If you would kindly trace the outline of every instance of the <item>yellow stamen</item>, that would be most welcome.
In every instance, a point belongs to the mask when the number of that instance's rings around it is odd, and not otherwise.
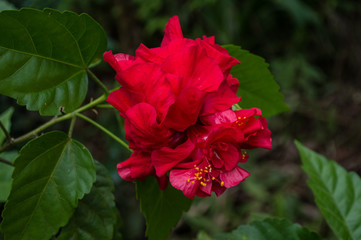
[[[220,183],[221,187],[225,186],[224,185],[224,182],[223,181]]]

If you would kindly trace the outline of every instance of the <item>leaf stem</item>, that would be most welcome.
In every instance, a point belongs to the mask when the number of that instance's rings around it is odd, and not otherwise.
[[[87,69],[86,70],[87,72],[91,77],[102,89],[107,96],[109,95],[109,90],[107,88],[100,80],[91,70]]]
[[[82,114],[78,113],[75,113],[77,117],[81,118],[87,121],[95,126],[111,137],[127,149],[131,152],[133,152],[125,142],[111,132],[107,129],[102,126],[96,122]]]
[[[99,108],[110,109],[114,109],[114,107],[112,105],[108,104],[100,104],[94,107]]]
[[[76,120],[76,116],[74,115],[73,115],[70,125],[68,133],[69,138],[71,138],[73,131]]]
[[[95,100],[90,102],[82,107],[81,107],[77,109],[73,112],[60,116],[60,117],[56,116],[49,121],[35,129],[9,142],[6,142],[0,149],[0,153],[5,151],[8,148],[12,146],[27,140],[33,137],[35,137],[41,132],[47,128],[57,123],[70,119],[77,113],[84,111],[97,105],[105,101],[107,97],[105,94]]]
[[[12,140],[12,138],[7,130],[1,121],[0,122],[0,127],[4,133],[8,142],[11,142]]]
[[[7,160],[0,158],[0,162],[3,163],[7,164],[8,165],[13,166],[13,163]]]

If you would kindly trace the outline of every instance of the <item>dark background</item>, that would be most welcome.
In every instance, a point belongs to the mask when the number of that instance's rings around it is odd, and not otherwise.
[[[244,183],[229,190],[219,198],[214,197],[195,200],[190,211],[186,213],[170,239],[193,239],[201,230],[210,235],[231,230],[242,224],[269,216],[285,217],[318,232],[327,239],[334,238],[316,207],[311,193],[306,184],[307,178],[300,168],[301,163],[293,141],[297,139],[312,149],[336,161],[348,170],[361,174],[361,122],[361,2],[348,0],[326,0],[322,1],[306,0],[145,0],[18,0],[8,1],[0,0],[0,9],[11,6],[16,8],[29,7],[41,9],[45,7],[88,13],[103,26],[109,39],[108,46],[114,53],[121,52],[134,55],[135,49],[142,43],[149,47],[160,46],[164,27],[170,16],[179,15],[185,38],[197,38],[203,35],[215,36],[218,44],[236,44],[266,59],[274,76],[280,87],[290,111],[268,119],[273,139],[273,151],[261,150],[253,151],[245,168],[252,174]],[[118,208],[123,219],[122,232],[124,239],[142,239],[145,231],[144,219],[139,210],[139,204],[135,197],[134,184],[122,181],[116,172],[116,163],[128,159],[129,153],[111,139],[84,121],[78,120],[75,127],[74,138],[86,145],[96,159],[105,164],[112,174],[116,187],[115,194]],[[36,112],[29,112],[23,107],[17,106],[15,100],[0,95],[0,113],[10,106],[15,107],[11,132],[14,137],[24,134],[47,120]],[[122,121],[113,110],[100,110],[96,112],[90,111],[86,114],[119,135],[124,137],[124,132],[120,126]],[[104,61],[93,70],[109,88],[115,87],[114,71]],[[101,90],[90,80],[87,100],[100,96]],[[65,122],[50,128],[67,131],[70,122]]]

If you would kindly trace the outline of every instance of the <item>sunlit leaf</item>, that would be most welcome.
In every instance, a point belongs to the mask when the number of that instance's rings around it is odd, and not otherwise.
[[[66,224],[72,215],[75,208],[78,204],[78,199],[81,199],[85,194],[89,192],[95,180],[95,169],[92,157],[88,150],[78,142],[70,138],[64,133],[56,131],[45,134],[27,143],[20,151],[20,155],[15,159],[13,176],[13,185],[2,215],[3,219],[1,229],[4,234],[6,240],[12,240],[18,239],[27,240],[46,240],[57,233],[58,229]]]
[[[11,123],[11,118],[14,111],[14,110],[12,107],[10,108],[1,114],[0,115],[0,122],[4,125],[5,129],[9,132],[10,131]],[[6,136],[2,129],[0,127],[0,147],[6,138]]]
[[[146,234],[149,240],[160,240],[167,239],[172,229],[177,223],[181,217],[183,212],[188,210],[192,202],[192,200],[185,197],[182,192],[169,185],[165,190],[161,190],[156,180],[152,175],[141,181],[137,181],[136,186],[137,197],[140,201],[140,207],[145,217],[147,227]]]
[[[324,156],[318,154],[305,147],[300,142],[294,141],[299,151],[303,165],[302,167],[309,177],[308,184],[312,191],[315,197],[316,203],[327,222],[336,235],[341,239],[353,240],[357,240],[361,239],[361,178],[354,172],[348,172],[334,161],[327,160]]]
[[[229,54],[239,60],[242,63],[233,67],[231,71],[232,76],[239,80],[239,85],[238,94],[242,99],[239,104],[243,108],[249,108],[256,107],[261,109],[263,116],[268,117],[287,111],[288,109],[284,102],[284,97],[279,91],[279,87],[269,70],[267,64],[264,59],[247,51],[242,49],[238,46],[232,45],[225,45],[224,47],[228,50]]]
[[[248,225],[240,225],[237,229],[230,233],[220,235],[215,238],[217,240],[321,240],[320,236],[313,232],[310,232],[308,229],[297,224],[294,224],[284,219],[266,219],[262,221],[255,221]]]
[[[0,12],[0,66],[0,93],[16,99],[20,105],[26,105],[28,110],[39,110],[41,115],[60,115],[59,107],[63,107],[65,112],[69,112],[80,106],[86,95],[88,78],[85,70],[98,62],[102,59],[102,54],[106,49],[106,37],[102,27],[87,14],[78,15],[67,11],[62,13],[48,8],[42,11],[33,9],[20,9]]]
[[[61,229],[61,234],[55,239],[64,240],[88,240],[95,239],[93,240],[103,239],[101,240],[113,239],[113,233],[115,224],[117,220],[117,209],[115,206],[113,191],[114,187],[112,179],[107,170],[103,165],[95,161],[96,172],[96,180],[89,194],[85,195],[83,199],[81,199],[72,217],[66,226]]]
[[[11,177],[14,167],[7,165],[3,163],[0,163],[0,201],[6,201],[9,195],[11,189],[12,181],[12,177]],[[6,152],[0,153],[0,158],[4,159],[12,163],[18,154],[15,150],[10,152]]]

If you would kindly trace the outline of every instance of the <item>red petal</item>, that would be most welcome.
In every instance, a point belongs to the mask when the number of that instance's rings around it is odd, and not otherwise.
[[[179,131],[183,131],[190,126],[195,124],[197,120],[200,111],[203,104],[203,99],[205,94],[201,91],[195,88],[187,88],[182,91],[178,96],[174,105],[169,108],[168,114],[164,122],[165,126],[172,129]]]
[[[126,113],[126,122],[125,126],[126,134],[126,138],[131,141],[135,145],[137,149],[142,149],[146,151],[151,150],[155,148],[159,148],[167,144],[172,133],[167,129],[161,126],[156,120],[157,116],[156,112],[153,106],[149,104],[145,103],[140,103],[130,108]]]
[[[216,92],[208,93],[205,98],[205,103],[201,111],[201,115],[208,115],[216,112],[220,112],[228,109],[232,107],[232,106],[240,101],[240,97],[237,96],[227,84],[224,80],[223,82],[219,88]]]
[[[231,68],[235,65],[240,64],[240,63],[236,58],[232,57],[228,54],[227,50],[223,48],[216,44],[212,46],[212,45],[208,43],[205,41],[200,41],[200,45],[206,49],[207,53],[208,56],[215,60],[220,67],[223,73],[227,74],[229,73]],[[219,48],[222,48],[222,52],[221,52]],[[218,46],[217,49],[213,46]]]
[[[173,74],[178,76],[182,78],[182,88],[187,88],[194,87],[206,92],[212,92],[217,90],[221,83],[223,79],[223,74],[216,62],[207,56],[205,51],[201,47],[197,46],[193,46],[191,47],[186,47],[170,55],[164,61],[162,68],[164,72]]]
[[[173,16],[175,17],[170,18],[164,30],[165,34],[161,44],[162,47],[168,45],[172,40],[176,39],[183,38],[183,36],[178,16]]]
[[[241,144],[242,148],[252,149],[253,148],[259,148],[257,147],[268,149],[272,149],[272,144],[271,133],[269,129],[268,130],[268,125],[266,119],[262,117],[258,117],[261,122],[263,126],[263,130],[261,130],[256,133],[256,135],[249,137],[249,139],[245,142]]]
[[[154,169],[152,166],[151,159],[149,154],[145,154],[141,152],[134,152],[129,159],[125,161],[118,164],[117,167],[118,173],[124,180],[131,181],[138,180],[142,180],[146,177],[152,173],[153,173]]]
[[[236,121],[237,119],[235,112],[231,110],[226,110],[222,112],[216,112],[216,113],[205,116],[201,116],[201,120],[205,125],[209,125],[226,124],[230,124]]]
[[[228,144],[228,148],[227,151],[224,151],[218,150],[218,152],[224,163],[224,167],[226,171],[229,171],[236,167],[240,158],[239,151],[233,144]]]
[[[107,102],[111,104],[113,106],[118,110],[120,111],[121,116],[125,117],[125,112],[131,107],[138,103],[143,101],[145,97],[141,95],[133,92],[131,92],[126,89],[122,87],[110,93],[108,97]]]
[[[194,181],[194,183],[190,180],[188,183],[188,179],[192,179],[194,176],[195,171],[194,169],[186,170],[178,169],[174,169],[170,171],[170,174],[169,179],[172,186],[179,190],[183,191],[184,195],[189,198],[192,199],[194,198],[198,190],[199,186],[199,181]]]
[[[229,188],[234,186],[238,184],[250,175],[247,171],[243,169],[238,166],[231,171],[220,173],[220,178],[224,183],[224,187]]]
[[[194,145],[190,139],[189,139],[184,143],[179,145],[174,149],[168,147],[164,147],[158,150],[152,152],[152,156],[151,156],[153,164],[155,168],[157,176],[161,176],[174,167],[180,162],[189,157],[192,152],[193,152],[194,146]]]
[[[120,53],[113,55],[111,50],[107,52],[106,51],[103,55],[104,60],[110,64],[116,72],[119,72],[124,70],[134,65],[135,64],[140,62],[137,58],[137,60],[132,56],[126,54]]]

